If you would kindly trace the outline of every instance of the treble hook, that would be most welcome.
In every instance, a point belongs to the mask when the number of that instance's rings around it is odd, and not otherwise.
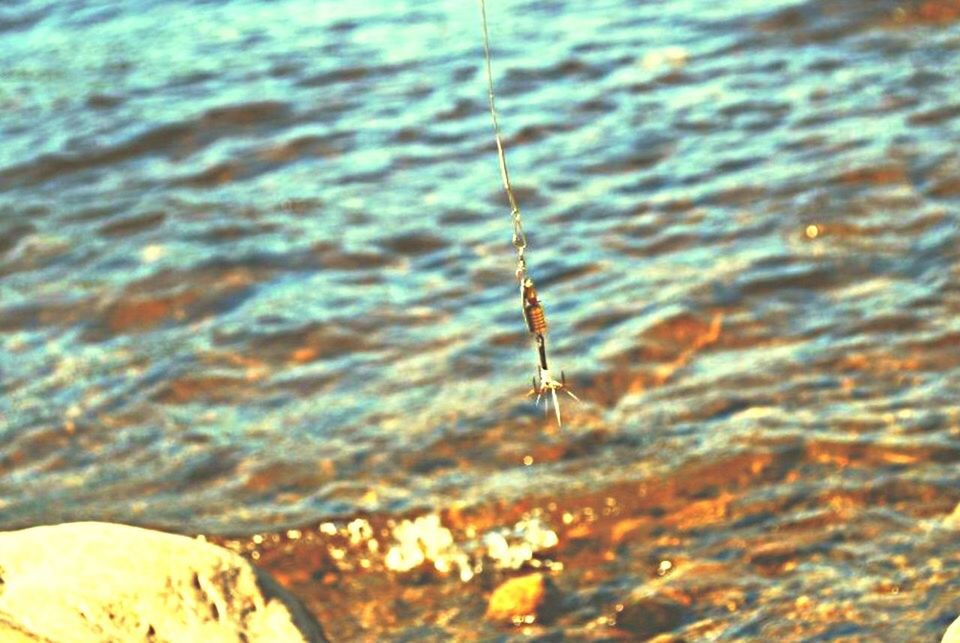
[[[548,366],[546,343],[547,324],[544,309],[539,299],[532,279],[523,275],[520,284],[522,313],[529,331],[534,336],[538,354],[537,370],[532,382],[533,386],[527,396],[536,395],[536,405],[548,392],[552,399],[558,424],[562,428],[559,400],[556,391],[563,391],[579,402],[579,398],[566,386],[565,375],[561,370],[561,380],[557,380],[552,376]],[[545,399],[544,412],[548,412],[549,402]]]

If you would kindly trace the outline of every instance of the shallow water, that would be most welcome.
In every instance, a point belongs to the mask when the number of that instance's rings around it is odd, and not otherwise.
[[[955,615],[945,588],[960,578],[960,555],[943,520],[960,501],[960,428],[954,394],[960,385],[958,209],[960,198],[960,5],[954,2],[651,2],[493,1],[489,7],[501,120],[530,242],[529,261],[551,319],[551,351],[584,403],[565,405],[566,428],[558,432],[524,396],[535,363],[518,310],[508,214],[500,187],[485,98],[477,7],[461,2],[242,2],[110,3],[25,0],[0,10],[0,525],[95,518],[147,524],[193,533],[248,535],[377,515],[382,521],[470,507],[487,528],[506,528],[532,508],[558,507],[547,523],[559,534],[560,586],[572,596],[610,592],[552,628],[580,633],[648,577],[650,559],[683,557],[708,565],[746,598],[724,617],[691,611],[678,628],[713,619],[727,637],[787,636],[787,602],[834,587],[861,612],[843,627],[801,634],[828,638],[892,632],[881,616],[914,610],[900,633],[932,637]],[[622,520],[663,520],[622,545],[602,581],[577,575],[590,566],[560,518],[594,498],[614,498]],[[483,614],[444,576],[454,615],[438,626],[431,601],[390,625],[378,620],[332,626],[346,637],[375,632],[412,636],[426,621],[445,635]],[[781,539],[795,565],[774,575],[737,553]],[[681,513],[700,501],[723,507],[705,526]],[[668,490],[654,500],[627,502],[650,484]],[[582,541],[602,547],[605,522]],[[895,585],[904,611],[883,602]]]

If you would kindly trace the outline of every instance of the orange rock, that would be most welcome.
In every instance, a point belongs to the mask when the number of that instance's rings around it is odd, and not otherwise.
[[[531,622],[542,615],[550,589],[548,581],[542,573],[533,573],[525,576],[509,579],[496,588],[491,595],[485,617],[493,621],[522,622]]]

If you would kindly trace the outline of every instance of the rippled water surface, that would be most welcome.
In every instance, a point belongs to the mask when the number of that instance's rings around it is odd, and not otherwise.
[[[110,519],[207,534],[295,533],[316,550],[358,515],[380,524],[435,511],[469,557],[473,535],[537,516],[559,536],[547,565],[565,598],[564,614],[532,629],[549,636],[645,636],[629,597],[660,590],[683,607],[661,629],[690,637],[934,638],[958,612],[960,514],[947,518],[960,501],[960,249],[960,4],[954,1],[768,0],[764,2],[489,0],[495,76],[508,153],[529,237],[528,259],[551,319],[551,350],[584,403],[565,405],[566,426],[558,431],[524,396],[535,362],[518,308],[509,225],[486,108],[478,7],[466,0],[315,2],[118,2],[19,0],[0,6],[0,520],[4,527],[74,519]],[[476,629],[493,571],[464,591],[444,574],[399,592],[387,618],[375,610],[357,617],[356,603],[387,591],[370,577],[412,582],[384,561],[345,567],[347,547],[313,560],[313,574],[287,576],[339,637],[521,636],[520,630]],[[365,588],[343,599],[324,594],[331,573]]]

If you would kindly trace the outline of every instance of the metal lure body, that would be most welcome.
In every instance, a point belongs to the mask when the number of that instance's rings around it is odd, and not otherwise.
[[[563,391],[579,402],[576,395],[566,387],[565,378],[562,372],[560,381],[556,380],[550,372],[547,357],[546,339],[547,323],[544,308],[539,299],[532,279],[525,276],[521,280],[520,288],[522,312],[529,331],[534,337],[538,355],[538,360],[536,373],[533,379],[533,387],[528,395],[536,395],[536,401],[538,405],[541,398],[548,394],[552,398],[558,425],[562,427],[559,400],[556,391]],[[547,412],[549,404],[545,398],[545,412]]]

